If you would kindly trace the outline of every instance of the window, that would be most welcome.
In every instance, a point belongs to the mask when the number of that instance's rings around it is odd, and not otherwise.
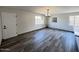
[[[70,16],[69,19],[69,23],[70,21],[69,25],[74,26],[74,19],[75,17],[74,16]]]
[[[41,16],[35,16],[35,24],[44,24],[44,18]]]
[[[78,15],[76,16],[71,16],[69,17],[70,25],[75,26],[79,26],[79,16]]]
[[[76,16],[75,17],[75,26],[79,26],[79,15],[78,15]]]

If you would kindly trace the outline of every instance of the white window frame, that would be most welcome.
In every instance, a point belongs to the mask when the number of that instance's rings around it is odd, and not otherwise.
[[[79,19],[78,21],[79,15],[74,15],[76,16],[69,16],[69,24],[72,26],[79,26]]]
[[[44,20],[43,16],[35,16],[35,24],[37,25],[44,24]]]

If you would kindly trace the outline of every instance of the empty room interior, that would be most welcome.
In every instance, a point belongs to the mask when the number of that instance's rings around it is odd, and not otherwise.
[[[78,52],[79,50],[79,6],[0,6],[0,52]]]

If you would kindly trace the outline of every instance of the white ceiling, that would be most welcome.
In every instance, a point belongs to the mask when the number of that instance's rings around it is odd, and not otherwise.
[[[7,6],[4,8],[11,8],[23,10],[32,12],[42,14],[46,14],[48,8],[50,13],[51,14],[64,13],[79,12],[79,6]]]

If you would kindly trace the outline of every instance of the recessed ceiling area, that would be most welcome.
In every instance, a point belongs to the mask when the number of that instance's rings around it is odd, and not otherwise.
[[[3,8],[10,8],[23,10],[36,13],[43,14],[45,15],[47,13],[47,9],[49,9],[49,13],[52,15],[55,14],[66,13],[79,12],[79,6],[3,6]]]

